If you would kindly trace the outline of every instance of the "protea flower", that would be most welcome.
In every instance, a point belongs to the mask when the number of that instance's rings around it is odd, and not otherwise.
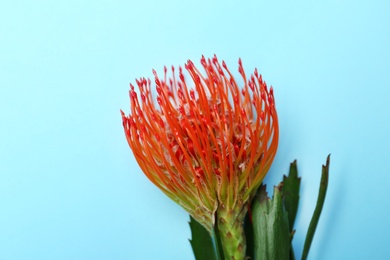
[[[277,150],[279,130],[272,86],[269,90],[256,68],[254,74],[247,78],[240,59],[238,69],[243,79],[243,86],[239,86],[224,62],[220,63],[216,56],[206,60],[202,55],[201,62],[205,72],[199,71],[189,59],[184,67],[190,76],[186,81],[181,66],[177,72],[172,65],[172,75],[169,77],[165,66],[163,78],[159,78],[154,70],[156,97],[154,96],[150,79],[141,78],[136,81],[139,90],[138,94],[130,83],[131,113],[127,116],[122,112],[123,124],[127,140],[138,163],[147,177],[168,196],[187,211],[211,233],[216,220],[224,248],[224,253],[227,259],[244,259],[246,245],[242,224],[250,202],[270,167]]]

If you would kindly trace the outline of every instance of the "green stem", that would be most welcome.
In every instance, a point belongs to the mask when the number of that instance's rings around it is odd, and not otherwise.
[[[239,207],[235,209],[228,210],[221,207],[217,211],[217,216],[216,222],[218,230],[218,235],[220,240],[220,244],[222,248],[224,257],[225,260],[244,260],[246,256],[246,245],[245,234],[243,226],[245,215],[247,211],[245,205],[243,208]]]

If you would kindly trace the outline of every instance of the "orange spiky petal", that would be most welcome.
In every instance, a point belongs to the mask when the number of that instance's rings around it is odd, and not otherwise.
[[[236,81],[224,62],[220,63],[215,55],[211,60],[203,56],[200,61],[205,73],[200,72],[189,59],[184,67],[190,77],[186,82],[182,67],[176,75],[175,67],[171,67],[172,76],[168,79],[166,66],[164,69],[164,76],[161,80],[153,69],[157,97],[153,98],[150,79],[141,78],[136,81],[139,90],[140,100],[134,86],[130,84],[130,96],[131,112],[127,117],[122,111],[122,116],[126,137],[138,163],[145,174],[153,183],[171,198],[182,206],[210,231],[214,212],[220,207],[228,209],[248,203],[268,171],[276,153],[279,135],[277,114],[275,108],[273,89],[269,89],[256,69],[251,76],[247,78],[240,58],[238,70],[244,82],[244,86],[240,89]]]

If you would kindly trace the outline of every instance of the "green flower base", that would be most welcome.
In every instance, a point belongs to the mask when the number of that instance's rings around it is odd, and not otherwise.
[[[190,241],[196,260],[242,260],[246,259],[261,260],[294,260],[295,256],[292,246],[292,241],[295,231],[293,229],[299,202],[300,178],[298,176],[297,163],[295,160],[290,166],[290,170],[288,176],[284,176],[283,181],[278,186],[274,187],[274,193],[272,199],[268,197],[265,184],[260,186],[255,197],[251,203],[250,209],[244,218],[234,219],[229,219],[229,214],[226,212],[220,212],[216,219],[212,235],[201,225],[194,219],[190,216],[190,225],[192,236]],[[326,159],[326,164],[322,166],[322,173],[321,180],[317,202],[307,233],[303,249],[302,256],[303,260],[307,259],[310,248],[325,200],[328,183],[329,172],[330,154]],[[230,233],[234,233],[232,241],[228,240],[225,235]],[[223,221],[219,221],[221,217],[228,222]]]

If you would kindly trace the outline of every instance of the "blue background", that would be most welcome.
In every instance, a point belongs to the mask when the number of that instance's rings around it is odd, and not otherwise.
[[[212,56],[215,52],[237,74],[237,60],[240,56],[248,73],[257,67],[267,82],[274,86],[280,125],[280,144],[277,156],[266,181],[270,187],[279,182],[288,169],[289,163],[296,158],[302,177],[301,206],[298,216],[294,246],[299,259],[304,238],[316,200],[321,168],[327,156],[331,152],[331,172],[328,196],[310,254],[310,259],[390,259],[388,235],[390,231],[389,172],[390,121],[389,117],[390,79],[390,1],[248,1],[145,1],[2,1],[0,8],[0,259],[193,259],[189,241],[188,215],[150,183],[139,169],[125,140],[119,110],[129,111],[128,84],[141,76],[152,77],[152,67],[161,73],[164,65],[182,65],[189,57],[198,65],[201,55]]]

